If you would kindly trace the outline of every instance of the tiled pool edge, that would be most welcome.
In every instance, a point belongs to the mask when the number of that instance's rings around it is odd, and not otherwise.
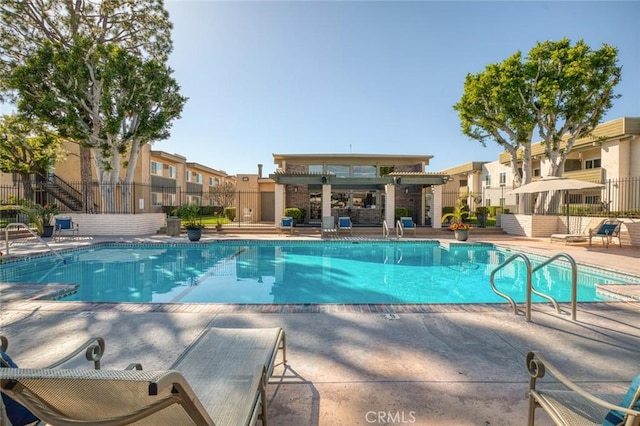
[[[269,313],[278,314],[301,313],[360,313],[383,314],[387,313],[408,314],[451,313],[511,313],[510,304],[241,304],[179,303],[108,303],[86,302],[68,302],[33,300],[3,302],[3,310],[12,310],[21,311],[30,310],[72,312],[98,312],[113,311],[137,313],[201,313],[220,314]],[[620,301],[609,301],[605,302],[579,302],[578,307],[601,310],[619,309],[622,305],[640,310],[640,302]],[[568,303],[559,304],[566,313],[570,308]]]

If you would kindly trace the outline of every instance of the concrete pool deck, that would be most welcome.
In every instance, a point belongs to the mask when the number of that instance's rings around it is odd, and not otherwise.
[[[526,396],[528,378],[524,363],[525,354],[532,349],[540,351],[565,371],[567,375],[592,390],[625,392],[631,378],[640,373],[640,302],[580,303],[575,323],[567,314],[558,315],[549,305],[534,305],[530,323],[512,313],[508,305],[443,305],[427,313],[400,312],[392,316],[379,312],[357,312],[349,308],[310,313],[225,311],[194,305],[189,309],[156,311],[145,305],[116,304],[104,309],[94,304],[65,304],[45,301],[3,300],[1,295],[0,332],[9,338],[9,352],[23,366],[42,366],[91,336],[100,335],[106,339],[107,347],[103,363],[105,369],[122,369],[131,362],[140,362],[147,370],[167,368],[205,327],[283,327],[287,334],[289,366],[277,368],[268,388],[269,420],[272,425],[370,425],[391,424],[440,425],[526,425],[528,402]],[[500,246],[525,249],[529,252],[550,256],[560,252],[568,253],[580,264],[587,264],[640,276],[640,249],[628,246],[604,248],[600,246],[552,244],[543,239],[471,233],[470,241],[492,242]],[[186,237],[149,236],[140,238],[84,238],[53,243],[54,249],[107,241],[185,242]],[[209,234],[202,239],[278,239],[285,238],[318,239],[318,235],[235,234],[230,231],[221,235]],[[28,255],[35,248],[15,245],[10,253]],[[551,424],[550,420],[538,409],[539,424]],[[450,235],[443,233],[429,238],[450,241]]]

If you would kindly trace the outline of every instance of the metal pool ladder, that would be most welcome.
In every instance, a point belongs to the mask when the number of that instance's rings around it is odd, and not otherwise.
[[[17,223],[12,223],[8,224],[5,228],[5,240],[6,254],[9,255],[9,230],[13,228],[19,229],[21,227],[25,228],[35,239],[45,245],[49,251],[50,251],[64,263],[66,263],[65,259],[36,234],[29,226],[23,223],[15,222]]]
[[[576,321],[577,307],[577,265],[574,259],[569,255],[565,253],[560,253],[553,256],[544,262],[532,268],[529,258],[525,254],[518,253],[508,257],[505,261],[492,271],[490,278],[491,289],[498,295],[506,299],[511,305],[515,315],[519,314],[516,302],[510,296],[496,288],[494,279],[497,272],[516,259],[521,259],[525,264],[527,272],[526,282],[525,315],[525,319],[528,323],[531,318],[531,299],[533,293],[550,301],[558,313],[562,313],[560,308],[557,302],[554,298],[535,289],[532,284],[532,277],[533,273],[556,260],[560,258],[565,258],[571,266],[572,271],[571,282],[571,312],[572,320]]]

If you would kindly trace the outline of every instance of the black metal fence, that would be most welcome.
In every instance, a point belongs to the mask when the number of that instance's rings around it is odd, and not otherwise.
[[[490,215],[494,215],[503,212],[545,215],[566,215],[568,208],[571,215],[594,216],[640,217],[640,176],[631,178],[609,179],[596,183],[605,185],[601,188],[589,189],[585,190],[557,191],[548,197],[533,193],[529,198],[529,203],[524,207],[525,211],[519,212],[518,205],[521,197],[511,193],[511,189],[505,187],[485,188],[479,193],[443,192],[443,213],[451,212],[458,201],[464,203],[470,212],[475,212],[479,206],[487,207]]]
[[[273,222],[273,203],[267,202],[273,198],[273,193],[246,192],[229,189],[214,188],[209,191],[185,191],[180,186],[162,187],[136,183],[128,184],[121,183],[111,184],[103,184],[101,189],[98,183],[64,182],[58,179],[45,182],[30,182],[27,190],[20,180],[11,185],[0,185],[0,205],[14,205],[27,201],[43,205],[48,204],[55,204],[61,213],[69,213],[74,212],[104,214],[134,214],[154,212],[164,212],[170,214],[173,208],[185,203],[194,203],[208,211],[223,212],[225,208],[235,210],[234,221],[239,224],[258,223],[268,221]]]

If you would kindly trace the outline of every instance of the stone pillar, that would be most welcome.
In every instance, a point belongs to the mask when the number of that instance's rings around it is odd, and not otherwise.
[[[331,205],[331,184],[322,184],[322,217],[328,216],[332,216]]]
[[[385,220],[389,229],[395,228],[395,223],[394,219],[395,213],[395,190],[396,188],[394,184],[386,184],[385,187]]]
[[[285,185],[280,184],[276,184],[275,187],[274,208],[275,220],[275,227],[280,227],[281,219],[284,215],[285,201]]]
[[[432,228],[442,228],[442,223],[443,191],[444,185],[433,185],[432,209],[431,213],[432,219]]]

